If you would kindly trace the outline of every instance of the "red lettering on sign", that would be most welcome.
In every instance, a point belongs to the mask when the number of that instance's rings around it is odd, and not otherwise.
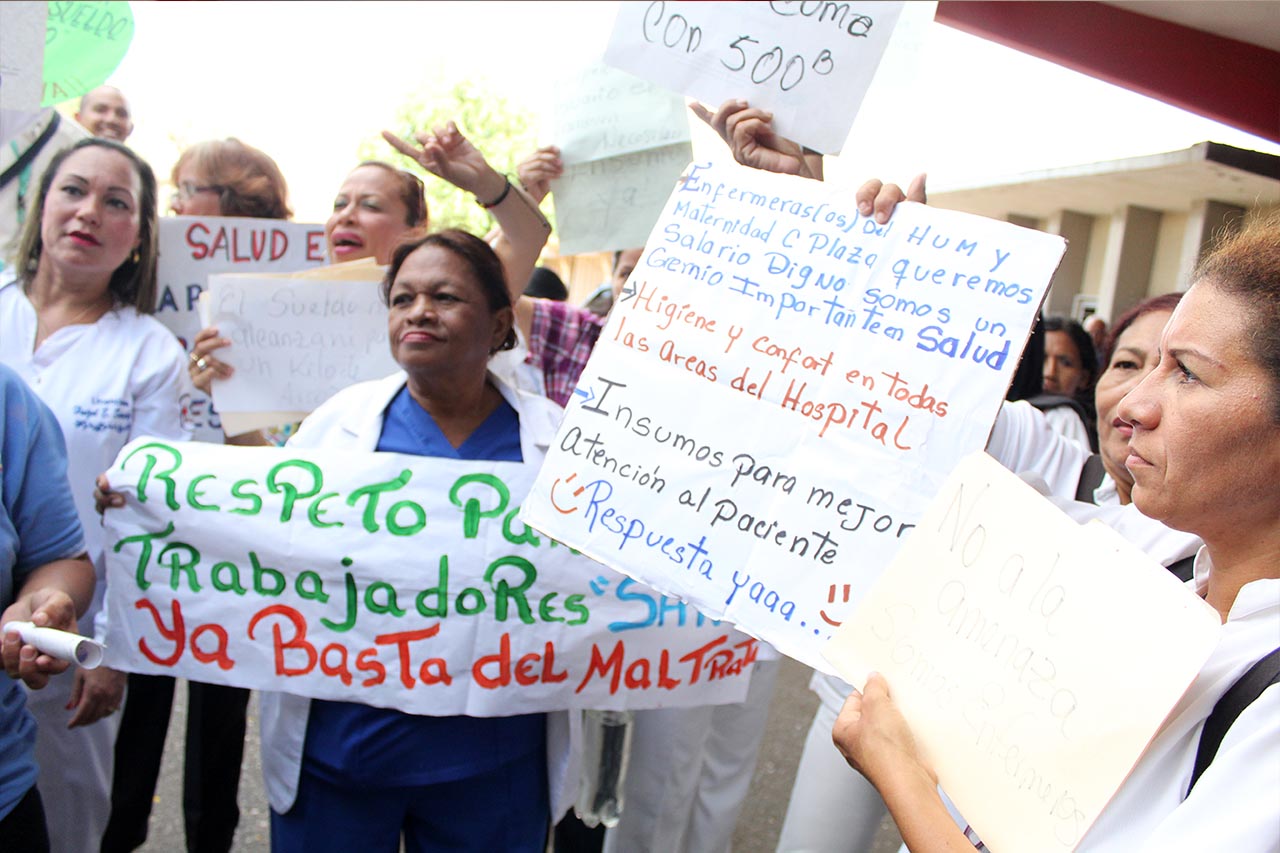
[[[248,625],[248,637],[255,640],[254,631],[260,621],[270,616],[281,615],[290,622],[294,630],[293,637],[286,641],[279,622],[272,625],[275,669],[277,675],[294,676],[307,674],[316,666],[318,655],[313,645],[306,640],[307,628],[305,618],[296,610],[285,605],[272,605],[260,611],[253,616]],[[285,664],[285,651],[302,650],[308,663],[304,666],[291,668]]]
[[[400,666],[400,677],[401,681],[407,689],[411,689],[415,683],[409,655],[409,643],[418,640],[429,638],[439,633],[440,625],[438,623],[428,628],[415,631],[388,634],[375,636],[375,643],[379,645],[395,644],[398,650]]]
[[[185,646],[185,632],[183,619],[178,601],[170,602],[174,625],[171,629],[166,627],[159,611],[153,603],[144,598],[135,602],[135,609],[145,609],[150,611],[156,626],[162,636],[174,643],[175,648],[171,656],[162,658],[151,651],[144,638],[139,638],[139,649],[146,658],[159,665],[169,667],[174,666],[181,656]]]
[[[202,663],[216,663],[222,670],[231,670],[234,666],[234,662],[229,655],[229,637],[227,631],[222,626],[214,624],[204,624],[197,627],[192,633],[190,639],[190,646],[192,654],[196,660]],[[213,634],[216,644],[212,651],[206,652],[199,647],[198,640],[205,634]]]

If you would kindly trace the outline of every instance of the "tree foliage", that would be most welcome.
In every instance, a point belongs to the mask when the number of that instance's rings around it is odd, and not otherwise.
[[[512,104],[484,81],[464,80],[450,84],[438,76],[434,82],[423,86],[421,91],[396,111],[395,124],[387,129],[412,142],[416,133],[433,130],[453,120],[468,139],[482,152],[493,167],[515,179],[516,165],[535,148],[534,116],[532,112]],[[361,142],[357,153],[361,160],[376,159],[387,161],[421,176],[425,184],[430,220],[433,229],[457,227],[483,236],[493,225],[489,214],[477,205],[472,196],[424,171],[416,162],[394,150],[378,135]]]

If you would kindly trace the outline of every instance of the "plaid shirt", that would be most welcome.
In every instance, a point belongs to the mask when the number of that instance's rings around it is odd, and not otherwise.
[[[606,320],[585,309],[552,300],[538,299],[534,301],[534,309],[527,362],[538,366],[542,370],[547,397],[562,406],[567,406]]]

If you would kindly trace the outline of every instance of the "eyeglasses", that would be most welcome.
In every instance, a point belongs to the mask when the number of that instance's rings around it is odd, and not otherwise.
[[[202,186],[190,181],[183,181],[176,186],[173,195],[178,198],[185,199],[189,199],[200,193],[209,192],[220,194],[225,188],[218,185],[206,185]]]

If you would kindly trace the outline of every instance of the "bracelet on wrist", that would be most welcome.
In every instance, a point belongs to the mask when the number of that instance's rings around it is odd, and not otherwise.
[[[476,203],[482,208],[487,209],[495,207],[503,202],[509,194],[512,188],[512,184],[509,178],[504,176],[504,188],[495,200],[487,203],[476,197]]]

